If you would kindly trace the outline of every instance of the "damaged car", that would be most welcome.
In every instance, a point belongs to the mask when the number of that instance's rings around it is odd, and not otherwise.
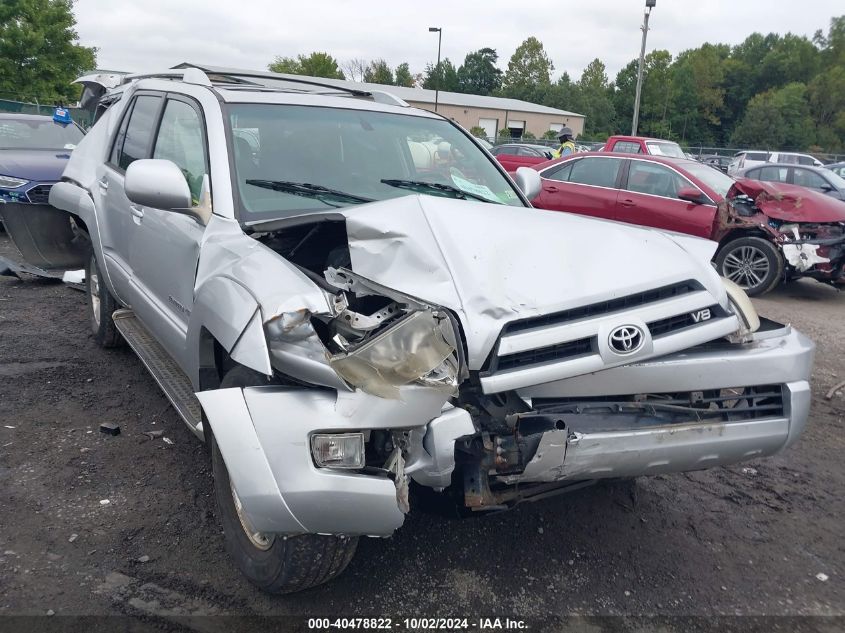
[[[536,208],[570,212],[683,233],[713,240],[718,243],[713,261],[722,276],[734,282],[752,296],[770,291],[783,281],[807,277],[836,286],[845,285],[845,204],[819,192],[793,185],[743,179],[736,181],[710,166],[689,159],[652,156],[623,157],[604,154],[580,155],[532,167],[541,174],[542,191],[532,202]]]
[[[344,571],[361,537],[388,537],[402,525],[420,491],[437,493],[469,515],[499,511],[601,480],[704,469],[779,453],[798,439],[808,418],[813,343],[794,329],[759,317],[744,292],[709,265],[716,245],[708,240],[530,208],[541,183],[536,172],[522,168],[513,179],[467,132],[443,116],[411,107],[390,95],[264,73],[190,67],[158,76],[129,78],[75,153],[49,199],[91,245],[86,258],[89,322],[96,342],[106,348],[128,342],[191,429],[209,447],[219,516],[229,553],[249,580],[268,592],[294,592],[325,582]],[[450,163],[418,162],[417,143],[449,143]]]

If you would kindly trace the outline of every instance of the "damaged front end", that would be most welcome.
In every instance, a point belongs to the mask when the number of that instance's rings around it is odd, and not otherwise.
[[[845,285],[845,204],[822,194],[802,187],[746,180],[738,180],[719,205],[713,239],[721,242],[736,234],[762,234],[781,250],[784,261],[784,279],[810,277],[832,285]]]

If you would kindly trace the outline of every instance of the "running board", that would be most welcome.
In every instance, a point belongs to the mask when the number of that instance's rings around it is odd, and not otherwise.
[[[128,309],[120,309],[113,313],[112,318],[118,330],[154,378],[173,406],[184,420],[194,434],[203,439],[201,407],[189,379],[169,354],[153,337],[138,319],[133,311]]]

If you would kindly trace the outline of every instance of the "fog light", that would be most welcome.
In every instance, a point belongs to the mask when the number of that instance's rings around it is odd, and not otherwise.
[[[342,434],[316,434],[311,437],[311,447],[312,455],[317,466],[325,468],[352,469],[360,469],[365,466],[364,433],[344,433]]]

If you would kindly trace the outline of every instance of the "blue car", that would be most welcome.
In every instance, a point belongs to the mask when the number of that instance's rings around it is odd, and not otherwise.
[[[68,216],[50,206],[48,200],[51,186],[59,181],[72,151],[84,136],[83,130],[69,118],[65,110],[59,108],[53,116],[17,114],[0,114],[0,217],[9,235],[28,263],[43,267],[62,268],[78,258],[76,253],[83,245],[75,238],[73,225],[68,221]],[[46,245],[41,239],[37,245],[31,236],[36,234],[52,236]]]

